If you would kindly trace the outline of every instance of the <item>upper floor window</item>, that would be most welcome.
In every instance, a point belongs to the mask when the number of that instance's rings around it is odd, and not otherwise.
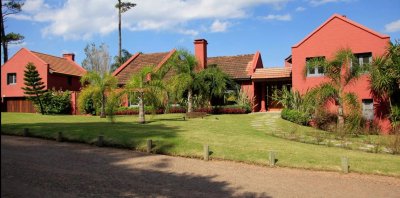
[[[16,84],[16,73],[8,73],[7,76],[7,82],[8,86],[10,84]]]
[[[361,53],[355,54],[356,59],[357,63],[361,66],[369,64],[371,64],[372,60],[372,53],[370,52],[366,53]]]
[[[324,67],[322,65],[318,65],[320,61],[322,61],[326,58],[324,57],[308,57],[307,59],[306,57],[307,75],[308,77],[313,76],[323,76],[324,74]]]

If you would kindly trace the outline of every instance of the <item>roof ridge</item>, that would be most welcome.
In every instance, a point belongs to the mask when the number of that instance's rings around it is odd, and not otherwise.
[[[242,54],[230,56],[222,56],[208,57],[209,58],[213,58],[228,57],[236,57],[245,56],[249,56],[249,55],[253,56],[257,53],[252,53],[254,54]]]
[[[53,55],[40,52],[35,51],[31,51],[32,53],[36,53],[44,55],[51,56],[56,58],[65,59],[64,57],[61,57]]]
[[[320,30],[334,19],[336,18],[341,20],[365,31],[378,37],[383,38],[387,38],[390,36],[383,34],[382,34],[367,27],[361,24],[350,19],[345,16],[338,14],[335,13],[329,18],[319,26],[312,31],[311,33],[306,36],[299,42],[292,46],[292,48],[297,48],[312,36],[318,32]]]

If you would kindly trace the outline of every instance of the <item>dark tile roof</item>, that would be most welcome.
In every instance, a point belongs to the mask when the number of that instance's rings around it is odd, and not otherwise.
[[[127,61],[131,61],[115,75],[118,79],[118,83],[121,84],[126,84],[126,82],[130,79],[132,75],[136,73],[146,66],[156,66],[171,52],[164,52],[160,53],[142,54],[140,54],[135,58],[133,60],[129,60]],[[120,66],[123,67],[124,65]]]
[[[86,70],[74,62],[61,57],[58,57],[50,55],[37,52],[31,51],[32,53],[41,59],[48,64],[50,68],[53,72],[63,74],[75,76],[82,76],[85,74]]]
[[[209,57],[207,60],[207,65],[209,65],[216,64],[218,68],[219,68],[224,72],[234,79],[245,78],[250,78],[250,74],[249,76],[248,73],[252,68],[253,64],[253,59],[255,54],[247,54],[245,55],[229,56]]]

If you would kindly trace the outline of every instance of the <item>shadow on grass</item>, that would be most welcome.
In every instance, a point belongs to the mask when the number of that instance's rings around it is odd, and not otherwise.
[[[171,163],[171,159],[123,150],[98,148],[80,144],[68,144],[20,137],[2,136],[1,143],[1,170],[2,188],[1,197],[41,197],[45,195],[49,197],[269,197],[266,193],[246,192],[238,195],[226,181],[215,181],[216,175],[200,175],[193,172],[189,173],[181,173]]]
[[[155,123],[142,125],[144,124],[122,122],[111,124],[106,122],[64,123],[58,122],[60,123],[34,123],[2,124],[2,134],[15,135],[23,135],[24,128],[29,128],[29,137],[38,137],[48,139],[56,139],[58,132],[62,132],[63,140],[73,142],[79,142],[91,144],[97,144],[99,134],[104,136],[103,145],[108,146],[124,148],[132,148],[141,150],[145,150],[145,144],[148,139],[152,139],[156,146],[154,147],[155,152],[162,153],[166,152],[174,147],[174,139],[180,130],[178,127],[164,125]]]

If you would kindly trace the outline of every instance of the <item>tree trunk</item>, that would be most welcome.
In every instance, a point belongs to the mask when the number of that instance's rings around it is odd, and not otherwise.
[[[144,101],[143,102],[144,98],[144,93],[141,92],[139,98],[139,123],[144,124],[145,122],[145,116]]]
[[[121,66],[122,62],[121,64],[122,60],[121,62],[122,56],[122,38],[121,31],[122,33],[121,26],[121,0],[118,1],[119,5],[119,27],[118,25],[119,29],[119,54],[118,61]]]
[[[100,118],[106,118],[105,109],[106,98],[104,93],[102,93],[101,109]]]
[[[8,45],[4,37],[5,37],[5,30],[4,23],[3,19],[4,21],[2,10],[1,11],[1,19],[0,24],[1,22],[0,26],[1,30],[1,43],[3,50],[3,64],[7,62],[8,60],[8,48],[7,44]]]
[[[44,111],[42,101],[41,101],[39,96],[36,92],[36,96],[39,103],[41,114],[44,115]]]
[[[193,106],[192,93],[192,89],[189,89],[188,92],[188,113],[194,112],[193,111]]]
[[[343,108],[342,104],[339,104],[338,111],[338,117],[337,115],[338,123],[338,129],[341,129],[339,130],[343,129],[344,125],[344,119],[343,112]]]

